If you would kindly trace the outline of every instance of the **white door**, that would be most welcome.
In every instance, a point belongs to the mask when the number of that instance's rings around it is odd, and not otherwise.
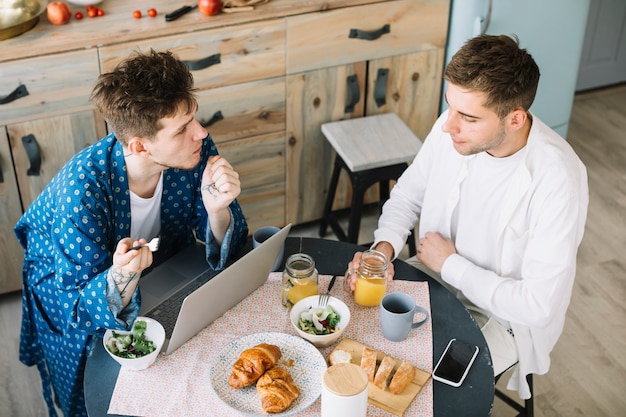
[[[626,0],[591,0],[577,83],[575,91],[580,91],[626,82]]]

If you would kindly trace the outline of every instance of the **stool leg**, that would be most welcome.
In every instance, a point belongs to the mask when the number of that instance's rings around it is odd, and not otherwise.
[[[322,218],[320,222],[319,233],[319,237],[324,237],[326,233],[328,224],[329,224],[332,207],[334,200],[339,179],[342,165],[338,155],[336,157],[330,184],[325,204]]]
[[[364,195],[367,188],[364,188],[364,185],[360,183],[358,178],[355,174],[352,179],[353,185],[353,189],[352,204],[350,212],[347,241],[353,243],[358,243],[358,238],[362,214]]]

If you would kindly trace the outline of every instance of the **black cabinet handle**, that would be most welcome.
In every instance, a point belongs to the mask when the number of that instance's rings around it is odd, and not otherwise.
[[[351,75],[347,77],[347,96],[346,105],[344,111],[346,113],[352,113],[354,110],[354,106],[359,102],[360,98],[360,92],[357,75]]]
[[[183,61],[191,71],[195,71],[204,69],[213,65],[217,65],[217,64],[221,63],[221,53],[216,53],[218,54],[211,55],[205,58],[193,61]]]
[[[23,145],[30,163],[30,167],[27,171],[27,176],[37,176],[40,174],[41,160],[41,155],[40,150],[34,135],[30,134],[22,137]]]
[[[3,183],[4,183],[3,174],[2,167],[0,164],[0,184]]]
[[[353,38],[365,40],[375,40],[379,38],[384,34],[390,33],[390,25],[386,23],[383,27],[377,30],[369,32],[358,29],[350,29],[349,34],[349,38]]]
[[[380,107],[386,104],[386,97],[388,76],[389,70],[384,68],[380,68],[377,73],[377,78],[375,82],[374,93],[374,98],[376,103],[378,107]]]
[[[0,97],[0,104],[6,104],[11,102],[19,98],[29,95],[29,93],[25,85],[21,84],[19,86],[6,96]]]
[[[219,121],[224,119],[224,117],[220,109],[213,114],[213,115],[208,121],[204,122],[201,121],[200,124],[205,128],[210,126]]]

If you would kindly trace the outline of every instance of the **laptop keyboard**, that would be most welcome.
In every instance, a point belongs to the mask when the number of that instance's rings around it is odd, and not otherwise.
[[[195,279],[172,296],[145,314],[145,316],[152,318],[161,323],[165,330],[166,338],[170,338],[174,328],[183,302],[186,297],[214,277],[216,272],[211,270],[207,270],[201,274]]]

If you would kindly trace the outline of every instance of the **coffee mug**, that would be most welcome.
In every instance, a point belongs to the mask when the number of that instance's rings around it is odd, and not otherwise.
[[[265,226],[258,229],[253,233],[252,238],[252,245],[254,249],[259,246],[268,239],[282,229],[274,226]],[[277,257],[272,267],[272,272],[279,270],[280,266],[281,266],[284,254],[284,244],[283,244]]]
[[[380,320],[383,332],[386,339],[397,342],[405,339],[408,335],[411,329],[417,328],[426,323],[429,317],[428,311],[421,307],[416,305],[415,301],[410,295],[400,292],[395,292],[384,295],[380,305]],[[414,322],[414,315],[417,313],[424,316],[421,321]]]

